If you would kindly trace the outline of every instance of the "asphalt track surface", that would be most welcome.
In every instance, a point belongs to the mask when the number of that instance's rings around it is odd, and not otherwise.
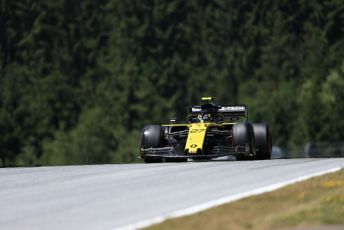
[[[238,194],[246,193],[264,187],[293,180],[340,167],[344,167],[344,158],[334,158],[330,159],[279,159],[260,161],[221,161],[153,164],[131,164],[51,167],[23,168],[0,168],[0,229],[105,229],[115,229],[125,226],[133,227],[137,223],[164,216],[193,207],[197,207],[207,202]]]

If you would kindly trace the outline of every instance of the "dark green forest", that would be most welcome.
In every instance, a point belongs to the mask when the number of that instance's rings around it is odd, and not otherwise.
[[[183,120],[187,114],[188,106],[199,103],[200,96],[214,96],[219,104],[248,104],[251,121],[268,121],[272,127],[274,146],[299,146],[311,141],[344,141],[344,0],[258,0],[246,1],[236,0],[192,1],[176,0],[107,0],[63,0],[45,1],[23,0],[0,0],[0,166],[22,166],[137,162],[141,130],[144,125],[166,123],[171,116]]]

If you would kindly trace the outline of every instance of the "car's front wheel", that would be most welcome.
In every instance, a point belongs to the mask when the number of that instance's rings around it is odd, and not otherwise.
[[[163,128],[159,125],[148,125],[143,128],[141,135],[141,148],[156,148],[161,147],[163,138]],[[141,157],[144,161],[146,163],[158,163],[162,162],[161,157],[153,157],[141,155]]]
[[[244,123],[237,123],[233,125],[232,132],[233,145],[236,147],[237,146],[243,146],[241,147],[248,146],[249,148],[249,156],[247,155],[240,154],[236,155],[236,159],[239,160],[249,160],[254,159],[255,153],[255,144],[254,139],[253,128],[251,124],[247,122],[242,122]]]
[[[160,147],[162,140],[163,130],[161,126],[159,125],[148,125],[144,127],[141,134],[141,147],[144,148],[148,148],[153,147],[151,148],[156,148]]]

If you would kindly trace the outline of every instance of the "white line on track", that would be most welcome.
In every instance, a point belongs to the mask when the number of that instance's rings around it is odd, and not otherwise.
[[[320,176],[325,174],[334,172],[338,171],[343,167],[336,167],[331,169],[322,171],[293,179],[282,182],[277,183],[259,188],[253,190],[240,193],[228,196],[191,207],[173,212],[168,214],[157,216],[153,218],[145,220],[139,222],[113,229],[114,230],[132,230],[147,227],[151,225],[160,223],[168,219],[180,217],[193,214],[211,208],[227,203],[231,202],[247,197],[264,193],[272,191],[288,185],[292,184],[309,179],[313,177]]]

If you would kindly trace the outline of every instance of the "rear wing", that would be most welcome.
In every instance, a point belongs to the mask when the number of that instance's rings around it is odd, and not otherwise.
[[[222,115],[225,120],[231,120],[231,118],[236,117],[244,117],[244,121],[248,121],[248,110],[246,105],[233,105],[217,106],[213,105],[215,106],[212,108],[210,113],[221,115]],[[209,113],[209,109],[205,110],[201,107],[203,106],[195,105],[190,108],[190,114],[194,115],[199,114],[205,113]]]

